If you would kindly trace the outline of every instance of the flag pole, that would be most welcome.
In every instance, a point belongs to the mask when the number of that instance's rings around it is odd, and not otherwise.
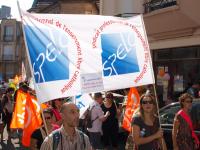
[[[148,46],[149,52],[149,60],[150,62],[149,63],[151,68],[150,71],[151,69],[151,74],[154,82],[153,85],[154,91],[156,102],[157,111],[159,122],[160,127],[161,127],[160,120],[159,109],[157,95],[155,84],[155,79],[154,74],[152,61],[151,56],[150,50],[147,37],[147,34],[144,32],[144,37],[146,42],[147,40],[147,44],[146,45]],[[145,27],[144,22],[142,18],[142,14],[141,17],[141,18],[144,30],[145,31]]]
[[[72,96],[72,101],[75,105],[76,103],[76,97],[74,96]]]
[[[159,107],[158,102],[157,93],[155,85],[155,79],[154,74],[152,61],[150,49],[148,42],[146,31],[143,18],[142,19],[142,15],[140,15],[142,24],[143,24],[144,32],[144,36],[146,42],[147,42],[146,46],[147,44],[149,51],[149,59],[150,63],[149,63],[151,68],[150,71],[151,69],[151,74],[154,82],[153,85],[155,97],[156,101],[157,113],[159,121],[159,126],[161,129],[161,124],[159,111]],[[164,142],[165,141],[161,140],[162,148],[164,150],[165,146],[164,147]]]
[[[25,33],[24,28],[23,19],[21,9],[19,3],[19,1],[17,0],[18,11],[19,11],[20,16],[22,24],[22,30],[24,38],[24,40],[26,51],[28,58],[30,70],[33,78],[34,82],[35,83],[35,80],[33,70],[30,68],[32,68],[31,63],[30,55],[29,55],[27,42]],[[49,137],[49,132],[48,131],[46,122],[44,117],[43,108],[41,106],[40,104],[40,106],[42,118],[46,132],[48,137]],[[51,148],[51,145],[49,142],[50,146]],[[34,83],[34,87],[35,85]]]
[[[42,118],[44,125],[47,135],[48,137],[49,135],[49,131],[48,130],[46,121],[44,116],[43,109],[41,106],[40,104],[40,106]]]

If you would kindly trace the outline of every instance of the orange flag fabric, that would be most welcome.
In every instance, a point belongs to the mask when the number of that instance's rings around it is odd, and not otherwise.
[[[43,103],[42,102],[41,107],[43,110],[49,107],[47,104]]]
[[[42,123],[42,119],[40,115],[40,107],[37,102],[35,98],[36,97],[31,96],[28,92],[26,99],[25,115],[24,122],[24,128],[22,138],[22,143],[24,146],[28,146],[30,145],[30,141],[31,135],[33,132],[35,130],[40,127],[40,126]]]
[[[128,94],[128,96],[126,108],[124,115],[124,117],[122,125],[123,128],[130,132],[131,130],[131,123],[133,114],[138,107],[139,107],[140,101],[140,96],[136,88],[130,88],[130,90]]]
[[[13,115],[11,123],[10,128],[19,128],[23,129],[24,127],[24,120],[25,110],[26,98],[27,94],[20,90],[18,90],[17,93],[16,101]]]
[[[26,99],[25,111],[24,126],[23,134],[22,139],[22,143],[23,145],[28,147],[30,145],[30,141],[31,135],[33,132],[35,130],[40,127],[42,123],[42,119],[40,115],[40,107],[37,102],[35,98],[36,97],[31,96],[28,92]]]

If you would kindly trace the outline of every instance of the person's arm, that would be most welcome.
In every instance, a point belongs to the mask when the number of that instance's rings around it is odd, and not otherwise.
[[[137,125],[133,125],[132,127],[132,131],[133,139],[136,145],[140,145],[148,143],[156,139],[162,138],[163,134],[162,130],[160,129],[154,134],[150,136],[146,137],[141,137],[140,134],[140,127]]]
[[[164,138],[162,138],[158,141],[160,141],[160,144],[162,148],[162,150],[167,150],[167,148],[166,143]]]
[[[110,112],[108,110],[105,115],[103,115],[98,119],[103,122],[107,119],[110,114]]]
[[[178,130],[180,124],[177,118],[178,117],[175,117],[173,125],[172,135],[173,145],[174,150],[178,150],[177,141],[176,142],[176,137]]]

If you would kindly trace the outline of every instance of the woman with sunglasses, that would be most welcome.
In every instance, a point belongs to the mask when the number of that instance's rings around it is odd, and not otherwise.
[[[179,101],[181,106],[181,110],[175,115],[175,117],[173,125],[172,137],[174,150],[193,150],[198,149],[199,145],[199,141],[198,138],[195,133],[193,127],[192,122],[190,117],[189,112],[192,106],[193,97],[189,94],[188,93],[184,93],[179,97]]]
[[[157,116],[157,111],[156,102],[154,96],[147,92],[147,93],[141,96],[140,100],[140,104],[139,111],[138,115],[137,115],[133,117],[132,126],[132,130],[133,140],[135,145],[135,149],[140,150],[159,150],[163,149],[165,150],[167,149],[163,138],[163,131],[160,129],[159,120]]]
[[[29,149],[32,150],[39,150],[41,146],[43,141],[48,134],[47,134],[45,129],[44,126],[43,124],[43,126],[38,129],[37,129],[33,132],[31,136],[31,140]],[[47,108],[43,110],[43,112],[46,123],[49,134],[50,133],[55,130],[59,128],[59,126],[55,124],[53,124],[53,113],[51,108]]]

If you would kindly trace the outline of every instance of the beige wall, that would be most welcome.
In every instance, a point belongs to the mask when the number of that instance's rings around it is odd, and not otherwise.
[[[144,21],[147,34],[151,50],[152,49],[160,49],[172,47],[180,47],[187,46],[200,45],[199,38],[200,40],[200,10],[199,8],[200,4],[200,0],[177,0],[177,5],[172,6],[155,10],[149,13],[144,13]],[[100,10],[101,14],[106,15],[116,15],[120,13],[128,13],[132,7],[132,13],[138,13],[138,8],[140,8],[141,12],[144,12],[144,4],[153,1],[151,0],[140,0],[140,3],[136,0],[128,1],[130,0],[100,0]],[[158,3],[166,1],[158,0]]]
[[[98,13],[94,5],[94,4],[86,2],[76,3],[70,3],[64,2],[66,3],[62,3],[61,6],[61,13],[67,14],[71,13],[72,14],[96,14]]]
[[[101,15],[109,15],[113,16],[121,14],[127,14],[125,13],[134,14],[142,13],[144,12],[144,8],[143,6],[144,0],[100,0],[100,9]]]
[[[87,0],[81,0],[77,1],[60,1],[57,3],[53,5],[46,6],[42,6],[38,5],[37,9],[31,11],[31,12],[48,13],[55,13],[72,14],[98,14],[98,11],[94,3],[92,3]]]

